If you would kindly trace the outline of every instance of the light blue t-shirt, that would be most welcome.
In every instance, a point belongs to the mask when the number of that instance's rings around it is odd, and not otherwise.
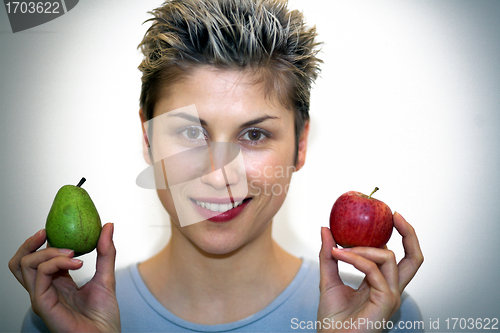
[[[137,264],[116,272],[116,279],[117,297],[120,310],[122,332],[276,332],[315,332],[317,327],[317,313],[319,301],[319,266],[317,262],[304,260],[296,276],[287,288],[272,302],[262,310],[244,319],[231,323],[216,325],[203,325],[192,323],[177,317],[160,304],[147,288],[139,273]],[[401,307],[392,318],[394,328],[388,332],[396,332],[405,331],[398,329],[398,322],[414,322],[422,320],[420,312],[415,302],[407,294],[403,293]],[[42,320],[30,309],[23,323],[22,332],[46,332],[47,329]],[[360,283],[352,276],[343,276],[344,283],[356,286]],[[423,332],[423,330],[415,330],[411,332]]]

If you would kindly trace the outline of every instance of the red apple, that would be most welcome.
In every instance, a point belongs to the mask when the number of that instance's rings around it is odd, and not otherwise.
[[[337,199],[332,208],[330,218],[330,228],[333,236],[338,245],[345,247],[351,247],[360,246],[381,248],[387,243],[391,236],[393,228],[393,222],[391,209],[383,202],[371,197],[379,188],[375,188],[375,190],[368,196],[359,192],[351,191],[343,194]]]

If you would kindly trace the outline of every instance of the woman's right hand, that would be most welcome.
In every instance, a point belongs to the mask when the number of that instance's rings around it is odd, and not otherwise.
[[[46,233],[43,229],[28,239],[24,243],[9,262],[9,268],[18,280],[29,293],[33,311],[42,318],[49,330],[53,332],[120,332],[120,321],[119,310],[115,292],[115,264],[116,250],[112,239],[113,233],[113,224],[108,223],[102,229],[97,248],[97,257],[96,272],[92,279],[81,287],[78,287],[69,274],[69,270],[75,270],[81,268],[83,264],[81,260],[73,259],[74,251],[49,247],[38,251],[36,250],[46,242]]]

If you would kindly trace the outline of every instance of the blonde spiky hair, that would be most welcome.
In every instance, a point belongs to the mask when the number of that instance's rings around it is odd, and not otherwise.
[[[298,150],[298,139],[309,117],[310,92],[312,84],[317,77],[321,60],[316,57],[319,43],[315,42],[316,32],[315,27],[307,28],[302,14],[298,11],[289,11],[285,0],[167,0],[158,8],[152,11],[153,18],[149,19],[152,23],[139,46],[145,57],[139,67],[143,74],[140,104],[146,119],[152,119],[154,106],[158,99],[161,89],[173,84],[187,75],[197,66],[210,65],[223,69],[252,70],[259,74],[266,85],[266,92],[278,98],[281,103],[295,112],[295,120],[296,150]]]

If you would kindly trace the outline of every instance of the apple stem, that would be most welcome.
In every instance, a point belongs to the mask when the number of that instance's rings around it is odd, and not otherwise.
[[[78,187],[82,187],[81,186],[86,180],[83,176],[82,178],[76,186]]]
[[[371,197],[375,192],[379,190],[378,186],[377,188],[376,186],[375,188],[371,193],[369,197],[370,199]]]

